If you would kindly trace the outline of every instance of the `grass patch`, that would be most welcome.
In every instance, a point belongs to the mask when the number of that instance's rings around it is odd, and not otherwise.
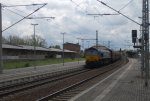
[[[37,66],[45,65],[56,64],[62,63],[63,61],[62,59],[57,59],[53,58],[55,59],[51,59],[37,60],[18,60],[4,61],[4,69],[8,69],[23,68],[28,67],[36,65]],[[74,62],[79,60],[77,59],[71,59],[67,58],[69,59],[64,59],[64,63],[65,62]],[[84,59],[85,58],[80,58],[79,61],[83,61]]]

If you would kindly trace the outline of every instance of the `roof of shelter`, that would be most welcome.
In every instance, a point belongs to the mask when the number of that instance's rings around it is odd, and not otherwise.
[[[25,50],[34,50],[34,46],[22,45],[12,45],[6,44],[2,44],[2,48],[10,49],[14,49]],[[63,52],[63,50],[62,49],[50,48],[39,47],[35,47],[36,50],[43,51],[48,51],[59,52]],[[77,53],[74,51],[66,50],[65,48],[64,52],[73,53]]]

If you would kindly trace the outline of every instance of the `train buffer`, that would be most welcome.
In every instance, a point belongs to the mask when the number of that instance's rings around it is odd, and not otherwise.
[[[71,101],[150,101],[150,85],[147,86],[149,87],[145,87],[144,83],[145,79],[141,77],[140,65],[141,66],[139,61],[136,59],[130,59],[128,63],[124,66],[110,75],[108,76],[104,79],[100,81],[96,84],[89,88],[83,91],[74,97],[69,100]]]

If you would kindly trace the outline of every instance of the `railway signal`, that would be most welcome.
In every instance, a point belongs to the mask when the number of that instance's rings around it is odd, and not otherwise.
[[[135,45],[137,37],[137,30],[132,30],[132,43],[134,43],[134,45]]]

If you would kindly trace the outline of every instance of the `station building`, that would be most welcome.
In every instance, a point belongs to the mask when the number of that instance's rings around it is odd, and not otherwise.
[[[66,49],[72,51],[76,51],[74,52],[80,53],[80,46],[77,42],[77,44],[71,43],[66,42],[68,43],[64,43],[64,49]]]
[[[63,50],[61,49],[49,48],[39,47],[35,47],[35,51],[34,48],[34,46],[20,45],[16,45],[2,44],[3,58],[5,60],[21,59],[39,59],[54,58],[62,58]],[[77,57],[77,53],[78,52],[74,51],[67,50],[65,48],[64,53],[65,58],[75,58]],[[37,55],[34,55],[34,51],[35,53]]]

